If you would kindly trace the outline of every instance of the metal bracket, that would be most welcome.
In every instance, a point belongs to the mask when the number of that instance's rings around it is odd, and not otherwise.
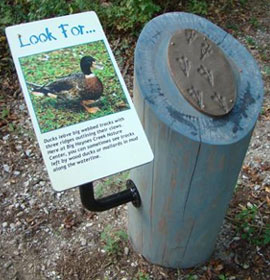
[[[94,195],[94,191],[93,182],[92,182],[79,186],[81,202],[86,209],[90,211],[100,212],[105,211],[123,204],[130,202],[132,202],[135,207],[140,207],[141,201],[139,193],[133,181],[131,180],[127,180],[126,185],[127,189],[118,193],[105,197],[99,199],[95,199]]]

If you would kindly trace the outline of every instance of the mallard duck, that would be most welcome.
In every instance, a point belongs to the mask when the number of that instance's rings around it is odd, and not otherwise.
[[[92,68],[103,69],[102,65],[97,63],[93,57],[89,56],[83,56],[80,61],[80,66],[82,73],[77,73],[61,78],[46,85],[42,86],[37,85],[32,83],[27,84],[32,87],[32,94],[39,96],[45,96],[53,98],[58,98],[64,100],[78,100],[88,113],[95,113],[100,110],[98,107],[94,107],[99,99],[103,93],[103,85],[99,78],[92,72]]]

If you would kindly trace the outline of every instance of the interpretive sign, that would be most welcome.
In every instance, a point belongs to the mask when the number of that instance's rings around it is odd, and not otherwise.
[[[134,108],[126,87],[98,18],[94,11],[85,13],[77,14],[13,26],[6,29],[6,33],[20,82],[46,166],[54,189],[58,191],[64,190],[150,162],[154,157]]]

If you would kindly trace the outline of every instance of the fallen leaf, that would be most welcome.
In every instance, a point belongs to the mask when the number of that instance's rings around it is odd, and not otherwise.
[[[219,272],[220,271],[225,267],[221,264],[220,264],[215,267],[215,271]]]
[[[69,215],[64,219],[63,223],[64,221],[64,227],[68,229],[72,228],[75,224],[75,221],[73,215]]]
[[[266,197],[266,201],[268,205],[269,207],[270,205],[270,199],[267,195]]]

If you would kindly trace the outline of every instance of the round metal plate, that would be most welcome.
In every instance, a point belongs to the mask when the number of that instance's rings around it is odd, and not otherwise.
[[[168,62],[172,77],[178,88],[188,102],[197,109],[202,112],[212,116],[222,116],[230,112],[234,105],[236,100],[236,84],[231,65],[220,48],[203,34],[191,29],[185,29],[176,32],[171,39],[168,48]]]

